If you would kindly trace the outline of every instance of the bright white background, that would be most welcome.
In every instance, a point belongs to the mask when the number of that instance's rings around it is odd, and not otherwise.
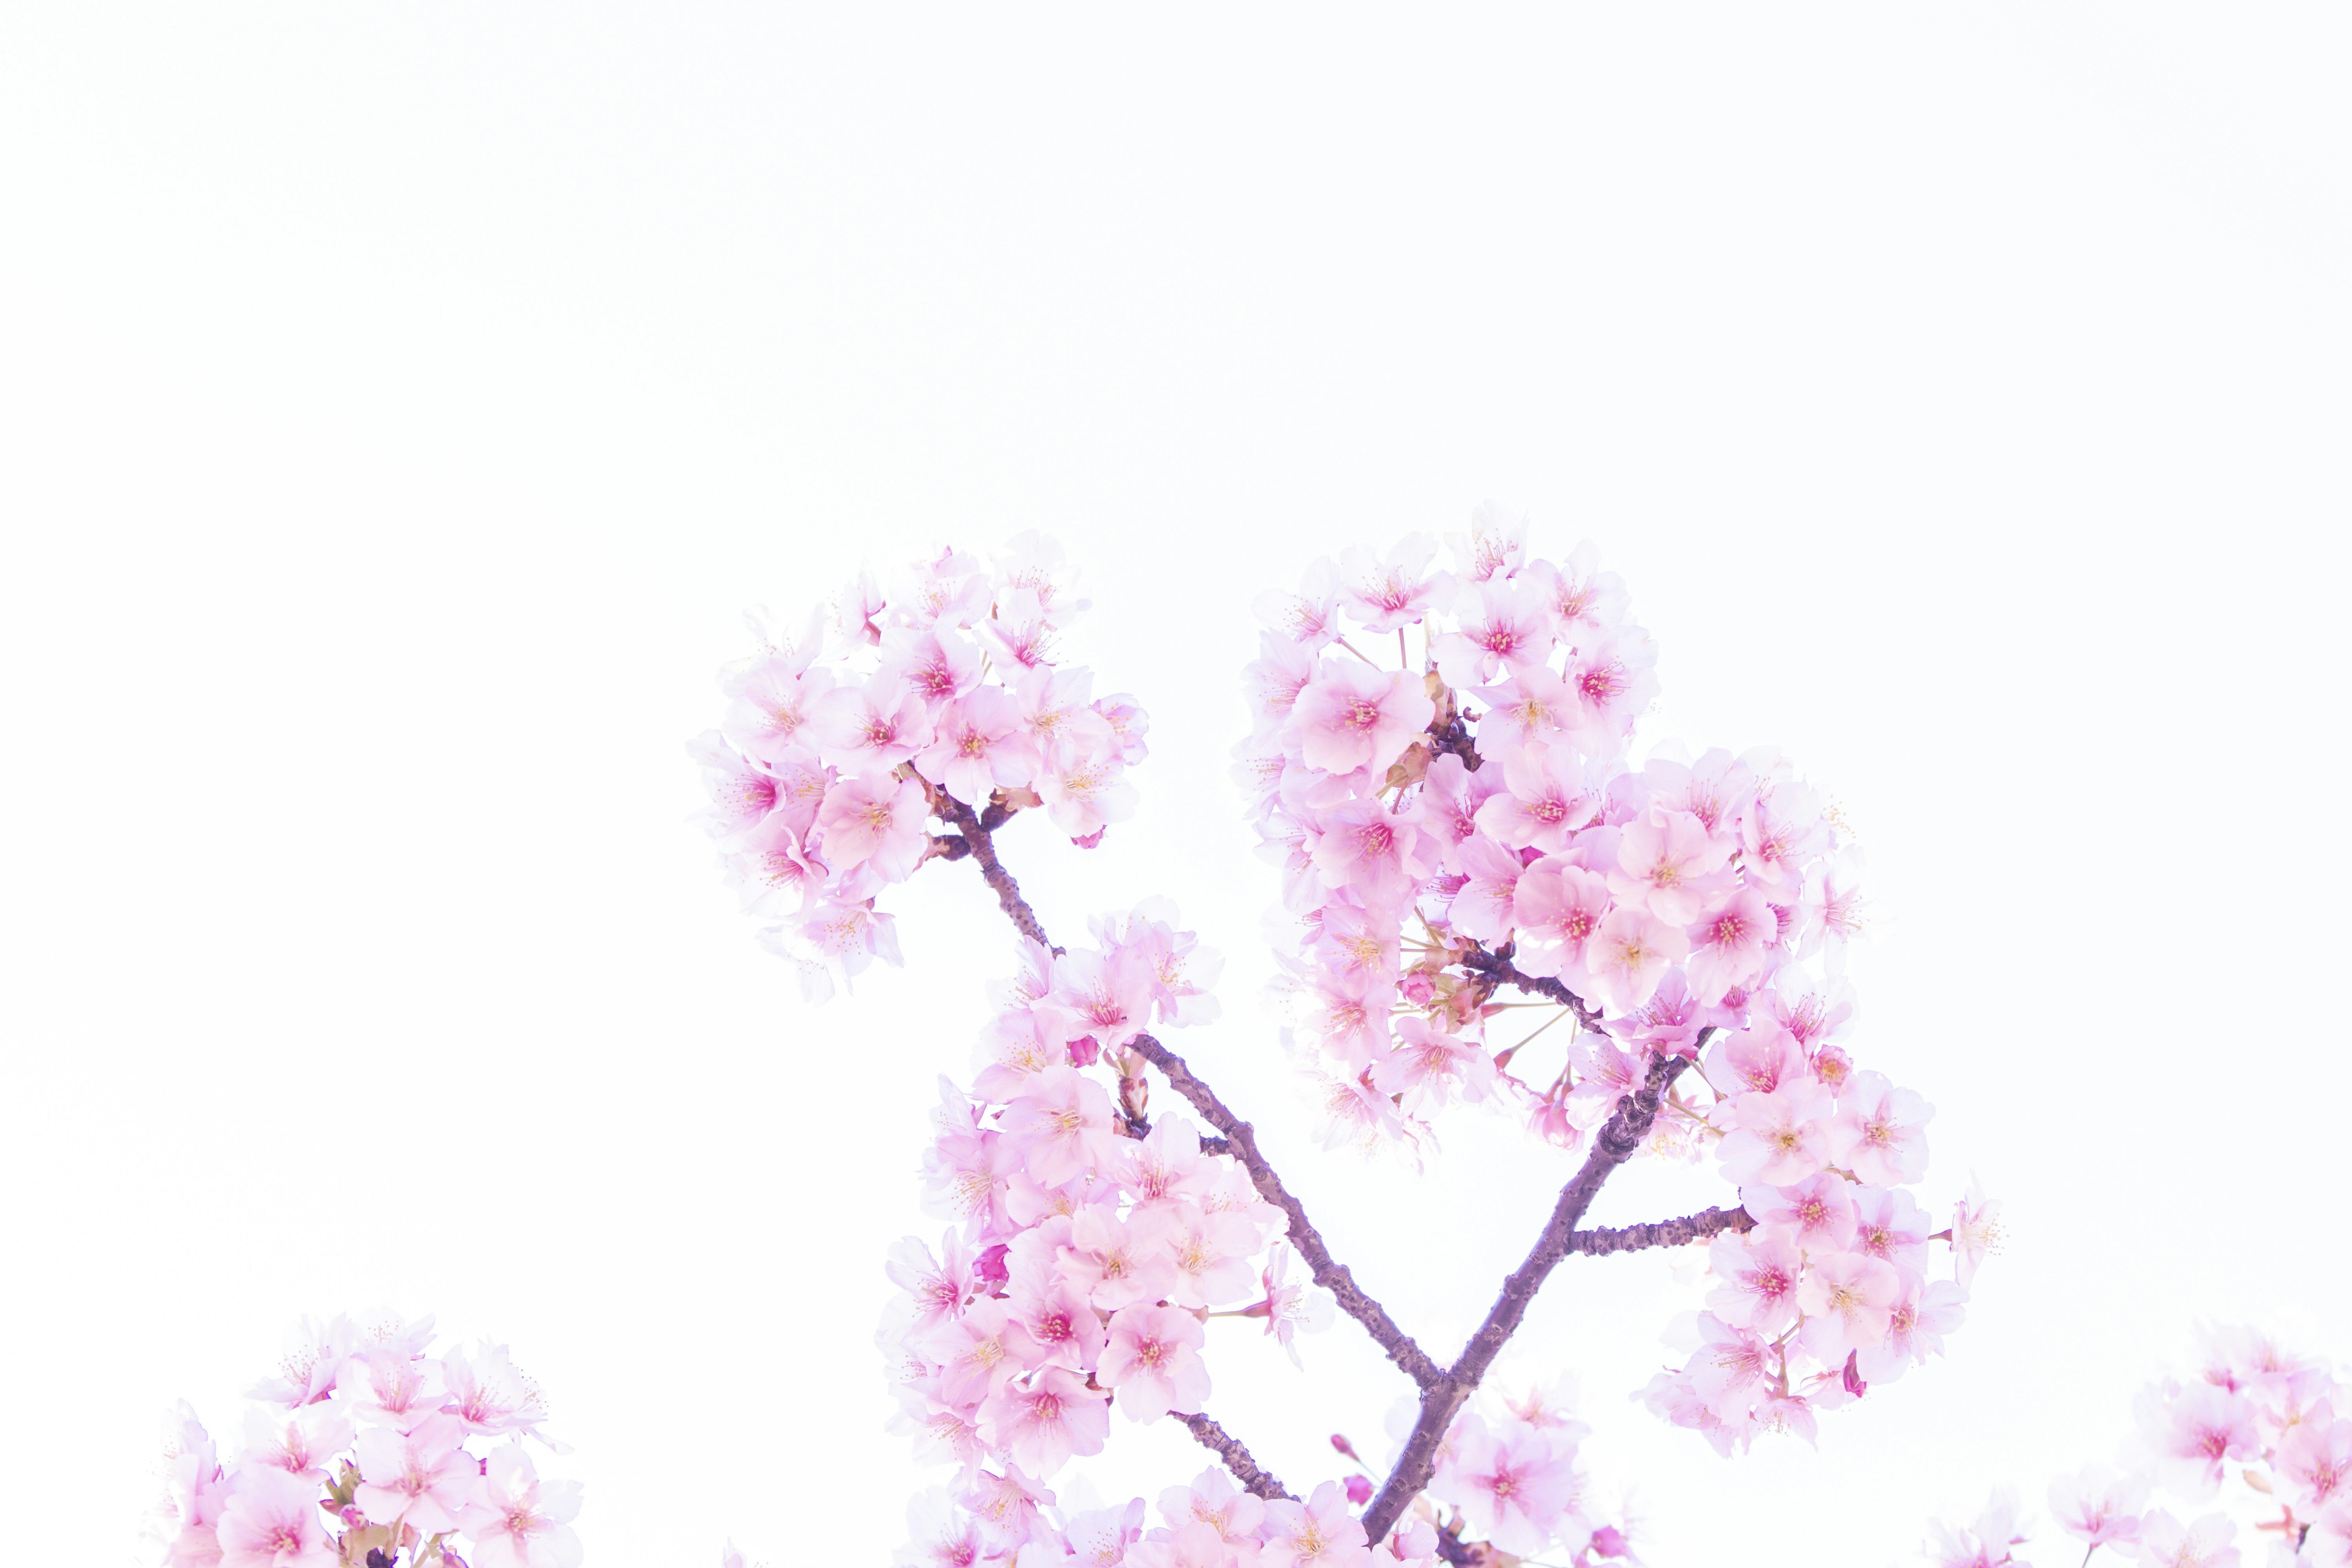
[[[909,965],[813,1011],[734,912],[696,829],[685,738],[713,721],[744,605],[797,608],[872,558],[1049,530],[1087,570],[1087,661],[1155,716],[1140,816],[1087,856],[1024,821],[1004,845],[1053,928],[1162,891],[1229,957],[1226,1024],[1180,1042],[1252,1114],[1343,1257],[1435,1349],[1455,1343],[1530,1236],[1564,1168],[1496,1123],[1457,1120],[1429,1180],[1318,1154],[1255,998],[1271,876],[1251,855],[1225,771],[1255,594],[1341,545],[1455,526],[1488,494],[1533,510],[1542,547],[1599,541],[1664,650],[1654,736],[1787,748],[1840,799],[1870,853],[1877,924],[1857,1053],[1931,1097],[1938,1199],[1979,1173],[2011,1219],[1952,1356],[1827,1421],[1819,1456],[1782,1444],[1731,1464],[1626,1403],[1693,1291],[1655,1255],[1565,1268],[1523,1336],[1527,1369],[1580,1368],[1610,1485],[1630,1482],[1650,1563],[1893,1562],[1940,1511],[2105,1453],[2199,1318],[2254,1319],[2342,1356],[2345,872],[2342,625],[2352,222],[2347,14],[2336,8],[1735,8],[1472,21],[1185,7],[1158,19],[710,6],[57,6],[0,16],[0,663],[6,691],[0,1236],[8,1361],[0,1468],[11,1561],[130,1563],[159,1408],[184,1394],[226,1428],[295,1315],[389,1301],[513,1343],[574,1443],[592,1563],[709,1563],[727,1533],[768,1559],[879,1560],[917,1477],[886,1416],[872,1331],[884,1247],[909,1229],[928,1085],[962,1068],[1005,942],[969,868],[934,867],[897,899]],[[1332,1474],[1324,1431],[1371,1441],[1401,1384],[1349,1324],[1310,1344],[1304,1383],[1232,1324],[1213,1406],[1294,1486]],[[1707,1182],[1644,1176],[1603,1197],[1611,1223],[1715,1200]],[[1165,1426],[1128,1445],[1154,1488],[1202,1462]]]

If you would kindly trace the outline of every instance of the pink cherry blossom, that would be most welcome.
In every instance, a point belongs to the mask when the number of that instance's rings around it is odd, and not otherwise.
[[[1678,928],[1691,925],[1713,899],[1728,890],[1724,869],[1733,846],[1706,829],[1704,823],[1691,814],[1654,810],[1625,826],[1620,844],[1618,865],[1608,871],[1612,889],[1622,901],[1644,904],[1658,919]]]
[[[1573,1510],[1578,1490],[1571,1449],[1553,1430],[1512,1421],[1492,1430],[1475,1415],[1461,1418],[1451,1435],[1452,1452],[1437,1484],[1459,1505],[1477,1533],[1506,1552],[1525,1557],[1541,1554],[1558,1537],[1566,1537],[1569,1551],[1580,1550],[1590,1531],[1581,1531]]]
[[[340,1556],[327,1537],[319,1504],[323,1493],[316,1483],[283,1470],[265,1467],[243,1478],[219,1514],[217,1531],[220,1568],[340,1568]]]
[[[1022,727],[1020,710],[1012,696],[998,687],[979,687],[949,703],[938,717],[931,743],[913,758],[915,770],[967,805],[981,806],[998,787],[1026,785],[1038,771],[1039,760],[1034,742]]]
[[[1839,1093],[1839,1110],[1828,1131],[1832,1162],[1849,1169],[1859,1181],[1876,1186],[1892,1187],[1917,1180],[1925,1170],[1928,1152],[1921,1129],[1933,1114],[1932,1107],[1918,1094],[1896,1088],[1884,1075],[1866,1071],[1854,1074]]]
[[[325,1480],[327,1461],[352,1440],[353,1426],[333,1405],[310,1405],[289,1412],[253,1410],[248,1413],[244,1464],[266,1464],[313,1481]]]
[[[1801,1181],[1824,1168],[1828,1161],[1827,1122],[1833,1105],[1830,1096],[1815,1082],[1806,1079],[1788,1083],[1770,1092],[1752,1091],[1734,1097],[1725,1103],[1728,1127],[1717,1151],[1727,1174],[1743,1186],[1751,1182],[1779,1186]]]
[[[2237,1528],[2224,1514],[2211,1513],[2186,1525],[2167,1510],[2155,1509],[2143,1518],[2137,1545],[2137,1560],[2147,1568],[2236,1568],[2242,1558],[2233,1544]]]
[[[827,866],[836,872],[867,865],[887,880],[901,880],[912,872],[927,849],[926,810],[921,784],[880,774],[866,774],[843,779],[828,792],[817,817],[822,854]]]
[[[1762,1225],[1780,1230],[1808,1252],[1836,1252],[1849,1249],[1855,1237],[1856,1215],[1851,1184],[1838,1175],[1823,1172],[1786,1185],[1743,1186],[1740,1192],[1743,1207]]]
[[[1313,852],[1315,868],[1334,889],[1352,889],[1369,900],[1389,900],[1402,897],[1412,886],[1435,870],[1438,861],[1435,843],[1421,829],[1417,814],[1394,812],[1376,799],[1344,803],[1323,816]]]
[[[922,698],[904,681],[888,676],[877,676],[859,685],[837,688],[815,700],[809,720],[822,760],[845,773],[885,773],[931,744],[931,724]]]
[[[1578,744],[1596,755],[1613,755],[1629,737],[1635,720],[1655,696],[1654,648],[1638,629],[1624,626],[1600,637],[1580,640],[1566,665],[1566,684],[1576,699],[1578,710],[1574,729]]]
[[[1341,596],[1350,613],[1371,633],[1389,633],[1418,621],[1432,609],[1441,607],[1453,591],[1452,578],[1443,572],[1431,574],[1428,567],[1437,547],[1426,535],[1413,534],[1400,542],[1383,560],[1360,546],[1344,551],[1340,558]]]
[[[1477,826],[1497,842],[1514,848],[1535,848],[1549,855],[1566,851],[1577,831],[1591,824],[1601,808],[1599,770],[1567,748],[1524,749],[1512,753],[1502,766],[1506,791],[1489,796],[1477,811]]]
[[[712,804],[705,820],[709,832],[724,845],[731,843],[779,808],[778,777],[766,766],[737,752],[714,730],[689,744],[689,752],[702,768]]]
[[[1066,1066],[1037,1074],[1027,1093],[1007,1106],[1003,1119],[1004,1133],[1018,1143],[1026,1169],[1039,1180],[1049,1184],[1064,1182],[1088,1167],[1108,1163],[1112,1154],[1110,1140],[1111,1108],[1108,1097],[1099,1085]]]
[[[1123,948],[1113,952],[1077,952],[1066,955],[1056,963],[1055,987],[1046,1004],[1062,1016],[1068,1034],[1092,1036],[1105,1050],[1114,1050],[1129,1043],[1150,1023],[1157,977],[1146,953]]]
[[[1810,1348],[1824,1364],[1837,1365],[1853,1352],[1876,1348],[1885,1339],[1900,1289],[1900,1279],[1889,1265],[1856,1253],[1808,1257],[1806,1274],[1799,1288],[1799,1305],[1808,1318],[1803,1331]]]
[[[1911,1366],[1944,1353],[1944,1338],[1965,1321],[1967,1292],[1954,1281],[1926,1281],[1895,1268],[1901,1289],[1890,1311],[1886,1338],[1880,1347],[1859,1349],[1857,1371],[1871,1383],[1892,1382]]]
[[[1312,564],[1299,591],[1291,593],[1270,590],[1259,595],[1254,607],[1273,635],[1312,650],[1328,645],[1338,634],[1339,569],[1327,559]]]
[[[1449,686],[1466,688],[1487,684],[1504,673],[1544,666],[1553,648],[1553,612],[1542,584],[1490,577],[1463,595],[1461,630],[1434,638],[1431,647],[1441,675]]]
[[[1700,1000],[1709,1006],[1719,1004],[1731,990],[1747,985],[1761,973],[1779,932],[1779,919],[1758,889],[1741,888],[1699,916],[1691,929],[1692,950],[1688,968],[1691,986]]]
[[[1519,964],[1530,973],[1559,978],[1572,986],[1584,974],[1587,943],[1614,907],[1606,880],[1600,873],[1549,857],[1527,868],[1514,887],[1513,914],[1526,949]]]
[[[1928,1221],[1910,1194],[1903,1189],[1862,1186],[1853,1190],[1856,1223],[1851,1249],[1885,1260],[1907,1277],[1924,1277],[1927,1257]]]
[[[2336,1419],[2329,1403],[2322,1401],[2306,1419],[2286,1434],[2276,1448],[2275,1463],[2282,1491],[2291,1505],[2302,1512],[2314,1517],[2341,1497],[2352,1496],[2352,1419]]]
[[[1304,1503],[1285,1499],[1266,1506],[1264,1543],[1259,1558],[1260,1568],[1364,1568],[1371,1557],[1361,1525],[1350,1515],[1342,1487],[1325,1480]]]
[[[1133,1420],[1150,1422],[1171,1412],[1199,1411],[1210,1390],[1209,1373],[1199,1354],[1205,1342],[1202,1322],[1190,1312],[1174,1308],[1137,1304],[1123,1308],[1112,1316],[1099,1366],[1100,1381],[1116,1390],[1119,1411]]]
[[[474,1457],[462,1451],[466,1425],[449,1415],[434,1415],[406,1433],[382,1426],[361,1433],[353,1448],[361,1479],[353,1500],[375,1522],[404,1522],[428,1535],[454,1529],[481,1472]]]
[[[2128,1477],[2105,1467],[2094,1466],[2051,1484],[2050,1505],[2053,1521],[2078,1540],[2094,1546],[2114,1543],[2127,1545],[2138,1540],[2141,1512],[2145,1509],[2148,1489],[2145,1480]]]
[[[2246,1395],[2206,1384],[2195,1384],[2154,1405],[2149,1432],[2168,1483],[2191,1498],[2210,1497],[2222,1479],[2225,1463],[2258,1457],[2263,1447],[2255,1426],[2255,1406]]]
[[[1292,710],[1300,754],[1307,766],[1333,773],[1349,773],[1360,769],[1385,770],[1429,724],[1435,710],[1420,679],[1408,672],[1386,672],[1352,660],[1326,658],[1297,698]]]
[[[1709,1052],[1703,1066],[1706,1078],[1719,1094],[1727,1098],[1748,1091],[1769,1092],[1785,1083],[1811,1078],[1801,1045],[1786,1029],[1768,1026],[1749,1028],[1723,1037]]]
[[[934,626],[893,627],[882,633],[878,675],[900,681],[933,711],[974,688],[983,668],[981,649],[954,631]]]
[[[1055,827],[1076,841],[1097,840],[1108,826],[1129,819],[1135,808],[1136,792],[1116,763],[1102,757],[1085,757],[1072,763],[1050,764],[1037,776],[1036,788]]]
[[[581,1544],[569,1524],[581,1507],[580,1486],[569,1481],[541,1481],[518,1443],[509,1443],[493,1449],[488,1456],[473,1499],[459,1524],[474,1540],[474,1568],[577,1568],[582,1559]]]
[[[1927,1561],[1937,1568],[2024,1568],[2009,1550],[2028,1539],[2018,1528],[2018,1507],[2013,1493],[1997,1492],[1980,1515],[1964,1531],[1936,1524],[1927,1552]]]
[[[1515,894],[1525,867],[1517,856],[1481,834],[1458,847],[1454,859],[1465,879],[1454,893],[1448,912],[1449,922],[1457,931],[1483,942],[1497,943],[1511,939],[1516,921]]]
[[[1688,943],[1682,931],[1642,908],[1620,906],[1605,916],[1586,941],[1582,965],[1591,980],[1592,999],[1616,1013],[1628,1013],[1646,1003],[1656,992],[1669,966],[1677,963],[1688,953]]]
[[[1538,666],[1521,670],[1499,684],[1475,689],[1475,695],[1490,705],[1479,730],[1481,750],[1489,757],[1507,761],[1520,752],[1538,750],[1565,740],[1580,711],[1577,699],[1564,679],[1547,667]]]
[[[1077,1373],[1049,1364],[1003,1386],[982,1405],[979,1429],[991,1446],[1005,1449],[1025,1470],[1042,1478],[1051,1475],[1073,1457],[1086,1457],[1101,1451],[1108,1430],[1108,1396],[1089,1390]]]
[[[1497,577],[1508,578],[1519,570],[1526,554],[1529,523],[1524,515],[1514,515],[1496,501],[1480,502],[1465,532],[1446,535],[1446,543],[1461,567],[1459,581],[1468,584],[1483,584]]]
[[[1794,1239],[1785,1230],[1769,1229],[1746,1235],[1726,1234],[1717,1237],[1710,1247],[1710,1267],[1719,1283],[1708,1298],[1709,1309],[1730,1325],[1773,1337],[1795,1321],[1798,1311],[1797,1290],[1804,1258]]]
[[[1065,1278],[1087,1291],[1095,1307],[1106,1311],[1161,1300],[1177,1285],[1178,1273],[1171,1247],[1177,1227],[1176,1216],[1161,1209],[1138,1209],[1124,1218],[1114,1217],[1099,1206],[1090,1206],[1073,1217],[1070,1244],[1062,1250],[1061,1264]]]
[[[1969,1285],[1983,1258],[1998,1247],[2000,1236],[1998,1215],[2000,1205],[1997,1200],[1988,1200],[1972,1178],[1967,1195],[1955,1207],[1950,1234],[1959,1284]]]
[[[789,755],[814,747],[814,735],[808,728],[814,707],[832,688],[831,671],[809,668],[806,659],[772,658],[757,660],[725,682],[731,702],[720,731],[727,743],[754,762],[772,768]]]

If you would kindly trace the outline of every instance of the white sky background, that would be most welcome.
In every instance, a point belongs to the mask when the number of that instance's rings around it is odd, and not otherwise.
[[[919,1230],[914,1173],[934,1074],[962,1074],[1009,938],[969,867],[934,866],[894,898],[909,965],[810,1010],[719,883],[682,742],[713,721],[747,604],[797,610],[872,560],[1045,529],[1086,568],[1082,658],[1153,715],[1141,814],[1087,855],[1024,819],[1003,845],[1053,931],[1160,892],[1228,957],[1225,1023],[1174,1040],[1249,1115],[1344,1259],[1433,1351],[1453,1349],[1527,1245],[1568,1167],[1498,1122],[1455,1115],[1427,1178],[1319,1152],[1258,1000],[1273,873],[1253,857],[1227,770],[1256,594],[1343,545],[1460,526],[1483,496],[1531,510],[1545,553],[1595,539],[1664,650],[1652,739],[1782,747],[1841,801],[1872,859],[1860,1058],[1932,1099],[1935,1199],[1980,1173],[2010,1220],[1951,1357],[1826,1419],[1819,1456],[1784,1443],[1732,1463],[1627,1403],[1696,1291],[1662,1256],[1570,1261],[1520,1337],[1519,1367],[1580,1371],[1603,1476],[1632,1479],[1649,1563],[1894,1562],[1940,1512],[2109,1452],[2140,1383],[2180,1359],[2198,1318],[2252,1319],[2351,1356],[2342,1253],[2344,615],[2352,309],[2352,24],[2339,8],[1719,9],[1426,26],[1367,16],[772,13],[761,7],[47,7],[0,16],[0,651],[7,690],[0,1233],[10,1365],[0,1465],[12,1561],[131,1563],[161,1408],[185,1394],[227,1431],[295,1316],[388,1301],[509,1342],[552,1397],[593,1564],[710,1563],[727,1534],[767,1560],[879,1561],[917,1485],[870,1346],[887,1244]],[[1371,1444],[1402,1382],[1344,1320],[1293,1373],[1241,1324],[1216,1324],[1214,1410],[1296,1488],[1338,1473],[1323,1433]],[[1594,1217],[1622,1224],[1717,1201],[1706,1172],[1613,1184]],[[1207,1459],[1171,1426],[1119,1434],[1134,1490],[1191,1477]]]

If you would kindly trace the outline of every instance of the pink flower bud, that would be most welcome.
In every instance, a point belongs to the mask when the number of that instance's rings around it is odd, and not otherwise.
[[[1369,1502],[1372,1495],[1372,1487],[1369,1479],[1361,1474],[1346,1477],[1345,1487],[1346,1496],[1351,1505],[1360,1507]]]
[[[1078,1037],[1069,1042],[1066,1051],[1073,1067],[1083,1068],[1093,1065],[1100,1057],[1100,1044],[1095,1037],[1089,1035]]]

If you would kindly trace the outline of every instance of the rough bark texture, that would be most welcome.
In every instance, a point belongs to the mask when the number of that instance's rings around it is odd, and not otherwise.
[[[1567,1250],[1587,1256],[1599,1256],[1655,1247],[1685,1245],[1712,1237],[1725,1232],[1747,1232],[1757,1223],[1742,1207],[1717,1207],[1681,1218],[1619,1228],[1574,1232]]]
[[[1217,1454],[1228,1469],[1246,1490],[1266,1500],[1285,1500],[1292,1498],[1278,1480],[1258,1465],[1244,1445],[1226,1432],[1219,1423],[1203,1414],[1177,1415],[1177,1418],[1189,1427],[1198,1441]]]
[[[1001,907],[1022,934],[1049,948],[1053,946],[1032,908],[1022,896],[1017,882],[998,858],[992,843],[992,828],[1003,824],[1001,816],[992,824],[986,819],[997,814],[994,806],[984,816],[942,794],[940,797],[960,829],[970,858],[979,866],[984,879],[996,895]],[[961,858],[962,855],[950,851],[949,858]]]

